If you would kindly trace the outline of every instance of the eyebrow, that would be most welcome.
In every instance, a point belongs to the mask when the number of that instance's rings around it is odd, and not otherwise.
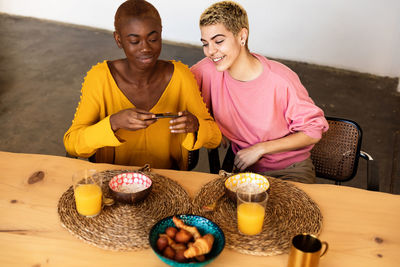
[[[139,37],[139,35],[138,34],[130,33],[132,34],[128,34],[127,37]],[[148,34],[147,35],[147,36],[151,36],[152,34],[159,33],[155,30],[153,31]]]
[[[218,37],[227,37],[225,35],[221,34],[217,34],[210,39],[213,40]],[[200,41],[203,41],[201,42],[205,41],[207,41],[201,38]]]

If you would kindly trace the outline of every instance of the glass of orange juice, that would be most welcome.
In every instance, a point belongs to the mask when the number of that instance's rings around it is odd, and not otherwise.
[[[251,183],[245,183],[237,188],[237,214],[238,228],[240,233],[247,235],[254,235],[259,234],[262,230],[264,221],[266,206],[268,198],[268,193],[263,189],[259,187],[259,185]]]
[[[100,176],[96,176],[96,170],[90,169],[84,169],[77,172],[73,174],[73,182],[74,194],[76,206],[78,213],[84,216],[89,217],[93,217],[97,216],[100,212],[102,208],[102,180]]]

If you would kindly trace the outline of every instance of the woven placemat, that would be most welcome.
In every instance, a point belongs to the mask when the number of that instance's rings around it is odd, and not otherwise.
[[[78,214],[76,210],[72,185],[61,197],[58,204],[58,211],[62,226],[75,236],[94,246],[109,250],[128,251],[135,251],[151,247],[148,240],[150,229],[156,222],[165,217],[174,215],[187,213],[191,211],[190,199],[186,191],[177,183],[169,178],[163,176],[149,171],[141,171],[152,179],[153,184],[152,189],[148,197],[141,202],[133,205],[116,203],[110,207],[105,206],[100,214],[93,218],[87,218]],[[109,195],[108,181],[114,176],[124,172],[130,172],[133,170],[107,170],[97,174],[103,177],[103,192],[105,196]]]
[[[204,185],[193,201],[193,212],[208,218],[218,224],[225,234],[226,242],[226,247],[245,254],[269,256],[287,253],[290,247],[291,238],[295,235],[301,233],[309,233],[318,235],[321,229],[322,223],[322,215],[318,206],[306,193],[292,184],[271,177],[267,177],[270,183],[270,189],[263,229],[260,234],[252,236],[243,235],[238,232],[236,209],[236,204],[224,194],[224,183],[226,178],[218,178]],[[217,199],[218,200],[214,211],[205,211],[202,207]]]

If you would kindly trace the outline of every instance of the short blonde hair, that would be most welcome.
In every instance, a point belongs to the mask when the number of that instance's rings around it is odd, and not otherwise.
[[[247,13],[245,9],[240,5],[232,1],[222,1],[214,4],[209,7],[201,14],[200,19],[200,27],[203,26],[213,25],[221,23],[225,26],[227,30],[231,31],[236,37],[242,28],[246,28],[249,32],[249,26]],[[246,41],[246,47],[247,45],[247,39]]]

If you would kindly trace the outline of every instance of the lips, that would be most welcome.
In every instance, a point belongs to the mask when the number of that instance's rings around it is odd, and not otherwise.
[[[139,57],[138,56],[138,60],[143,63],[146,64],[151,63],[153,61],[154,57],[153,55],[148,55]]]
[[[213,59],[211,60],[215,63],[218,63],[220,61],[224,58],[226,57],[224,56],[220,57],[211,58]]]

